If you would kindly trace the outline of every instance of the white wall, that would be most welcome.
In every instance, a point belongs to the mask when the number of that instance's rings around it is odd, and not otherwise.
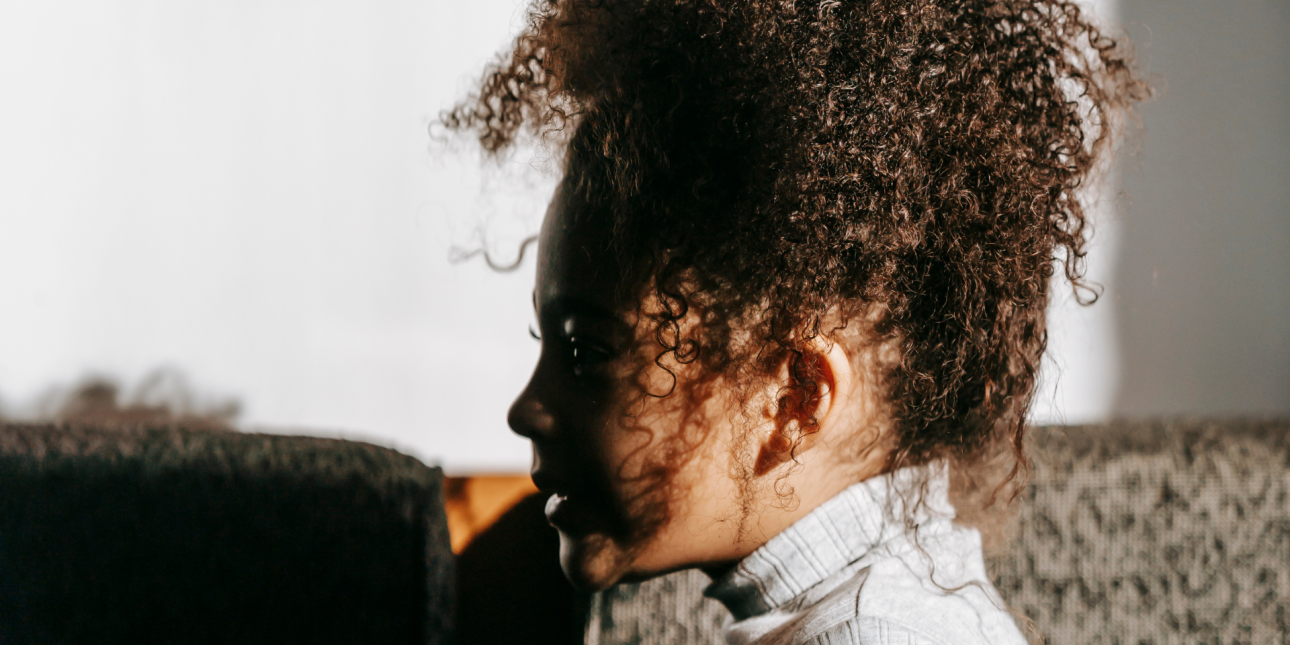
[[[1122,222],[1116,194],[1118,179],[1112,168],[1091,185],[1085,196],[1086,212],[1092,223],[1092,239],[1086,260],[1087,282],[1100,290],[1103,296],[1090,306],[1081,305],[1059,269],[1053,278],[1049,309],[1049,343],[1031,416],[1035,423],[1079,424],[1103,421],[1111,416],[1119,383],[1119,340],[1115,324],[1117,309],[1115,270],[1119,259]],[[1082,3],[1114,34],[1120,19],[1118,12],[1120,0],[1087,0]]]
[[[0,3],[0,300],[0,394],[8,411],[29,404],[50,386],[98,372],[132,383],[157,366],[174,366],[190,376],[197,390],[242,400],[246,424],[370,439],[461,471],[527,469],[528,445],[508,432],[503,415],[536,359],[536,345],[528,336],[532,262],[515,274],[495,275],[478,262],[450,265],[449,247],[473,242],[476,222],[486,221],[504,251],[537,225],[552,179],[538,176],[530,186],[495,181],[486,188],[472,154],[429,153],[428,120],[467,89],[469,80],[519,25],[519,0],[457,2],[324,0],[53,0]],[[1063,368],[1036,412],[1040,419],[1093,420],[1108,415],[1116,386],[1112,302],[1090,310],[1060,309],[1054,322],[1054,361]],[[1091,260],[1095,277],[1110,276],[1109,253],[1099,252]]]
[[[449,265],[450,242],[470,243],[470,225],[481,210],[541,214],[544,194],[483,200],[477,162],[430,154],[426,126],[518,26],[517,2],[281,1],[70,0],[34,3],[0,2],[0,182],[0,358],[0,388],[10,408],[29,402],[48,386],[97,371],[132,382],[158,365],[177,366],[202,390],[242,399],[248,424],[307,428],[313,432],[370,437],[457,468],[521,468],[528,458],[527,444],[506,431],[501,410],[525,380],[536,346],[528,336],[530,276],[492,274],[480,264]]]
[[[1122,382],[1113,411],[1128,416],[1266,414],[1290,415],[1290,2],[1259,0],[1122,0],[1123,19],[1139,42],[1141,61],[1157,83],[1160,96],[1141,108],[1144,131],[1140,154],[1127,160],[1123,170],[1122,253],[1116,277]]]

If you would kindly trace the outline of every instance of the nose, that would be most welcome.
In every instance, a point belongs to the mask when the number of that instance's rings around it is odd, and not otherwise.
[[[512,431],[519,435],[534,441],[548,440],[554,437],[556,430],[555,418],[534,392],[533,382],[532,381],[513,403],[509,410],[507,420]]]

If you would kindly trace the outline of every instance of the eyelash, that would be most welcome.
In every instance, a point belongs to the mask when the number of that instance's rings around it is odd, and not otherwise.
[[[594,344],[582,343],[575,337],[571,337],[567,340],[571,346],[573,355],[576,362],[583,363],[587,361],[598,362],[608,361],[612,356],[612,353]],[[584,353],[592,356],[579,356]]]
[[[612,353],[592,344],[580,343],[576,337],[569,337],[567,341],[570,347],[574,375],[578,377],[585,377],[595,373],[613,358]]]
[[[613,352],[609,351],[594,343],[581,343],[577,337],[569,336],[563,340],[568,344],[573,359],[575,375],[582,376],[587,369],[594,369],[601,364],[612,360]],[[529,336],[540,343],[543,339],[541,335],[531,323],[528,328]]]

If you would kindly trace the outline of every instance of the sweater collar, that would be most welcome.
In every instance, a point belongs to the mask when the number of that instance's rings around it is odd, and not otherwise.
[[[948,498],[948,474],[944,463],[932,466],[908,467],[851,485],[774,537],[712,583],[703,594],[722,602],[738,621],[762,614],[784,604],[855,562],[879,546],[933,517],[951,519],[955,515]],[[907,518],[904,509],[912,503],[912,511]],[[916,503],[922,488],[922,504]]]

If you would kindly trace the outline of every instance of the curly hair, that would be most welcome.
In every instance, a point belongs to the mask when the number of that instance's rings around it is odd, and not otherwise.
[[[696,361],[710,372],[733,374],[753,361],[788,358],[793,386],[811,395],[819,367],[803,355],[804,344],[852,321],[863,321],[869,339],[892,347],[878,374],[894,436],[887,469],[945,458],[970,463],[1001,451],[1015,457],[1004,481],[1025,479],[1024,426],[1046,342],[1045,310],[1056,265],[1080,289],[1089,223],[1078,193],[1107,153],[1120,118],[1149,90],[1133,69],[1130,54],[1069,0],[536,0],[515,46],[487,70],[477,92],[440,118],[451,131],[475,133],[486,152],[500,158],[521,141],[557,138],[566,152],[566,180],[597,217],[611,218],[612,248],[621,265],[625,292],[646,288],[664,307],[651,315],[657,341],[681,363]],[[688,338],[677,323],[698,304],[704,324]]]

